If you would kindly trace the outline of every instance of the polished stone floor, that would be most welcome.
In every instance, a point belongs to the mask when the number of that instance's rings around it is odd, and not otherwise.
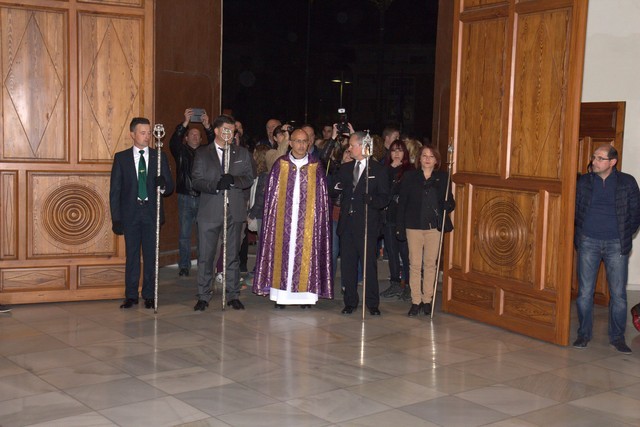
[[[341,316],[341,300],[323,301],[308,311],[295,306],[278,311],[269,300],[242,291],[246,311],[220,310],[219,294],[206,312],[193,312],[195,277],[179,278],[175,267],[161,269],[159,314],[141,307],[120,311],[118,301],[59,303],[14,306],[12,313],[0,314],[0,426],[348,426],[640,426],[640,336],[629,322],[626,340],[635,353],[622,356],[606,343],[606,309],[596,309],[596,337],[584,351],[556,346],[437,311],[432,322],[427,317],[407,318],[408,303],[384,299],[380,307],[384,315],[362,321],[360,315]],[[631,303],[640,300],[640,291],[628,295]],[[381,262],[381,277],[386,266]]]

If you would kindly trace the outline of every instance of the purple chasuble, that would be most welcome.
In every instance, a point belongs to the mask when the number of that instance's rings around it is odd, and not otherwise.
[[[309,156],[309,162],[300,168],[300,195],[295,242],[295,251],[291,282],[291,292],[307,292],[315,294],[322,298],[333,298],[332,259],[331,253],[330,202],[328,195],[326,177],[323,167],[314,156]],[[286,290],[289,270],[289,245],[291,233],[291,220],[293,208],[293,194],[297,169],[287,154],[279,158],[273,166],[265,187],[265,198],[261,234],[256,261],[256,266],[252,291],[259,295],[269,295],[271,288]]]

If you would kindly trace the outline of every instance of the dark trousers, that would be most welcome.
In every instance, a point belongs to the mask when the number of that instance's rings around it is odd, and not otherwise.
[[[410,283],[409,278],[409,253],[407,241],[399,241],[396,237],[396,223],[386,223],[384,230],[384,244],[388,257],[390,276],[390,280],[396,282],[400,282],[401,278],[400,274],[402,269],[402,277],[407,285]]]
[[[151,204],[137,205],[134,208],[135,212],[132,220],[124,223],[124,231],[126,255],[125,278],[125,297],[138,300],[138,289],[140,278],[141,269],[140,262],[140,251],[142,248],[143,264],[143,275],[142,298],[147,299],[153,299],[155,294],[155,251],[156,229],[155,205]]]
[[[342,283],[345,287],[344,300],[344,306],[357,307],[359,302],[359,296],[357,287],[358,277],[358,267],[364,260],[364,233],[356,231],[355,227],[347,226],[340,236],[340,246],[341,268]],[[377,245],[377,231],[372,233],[370,229],[367,241],[366,286],[365,305],[370,308],[378,307],[379,303],[379,294],[377,272],[377,259],[375,250]]]
[[[214,262],[216,253],[222,245],[223,235],[223,222],[207,223],[198,221],[199,241],[198,278],[198,299],[209,302],[213,294],[213,289],[212,285],[213,279]],[[227,247],[224,249],[227,251],[226,282],[226,296],[227,300],[237,299],[240,293],[239,254],[241,242],[241,234],[243,223],[229,221],[227,225]]]

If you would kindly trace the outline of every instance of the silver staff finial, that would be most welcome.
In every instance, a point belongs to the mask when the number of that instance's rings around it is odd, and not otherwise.
[[[366,136],[362,139],[363,154],[365,157],[369,157],[372,155],[373,149],[373,140],[371,136],[370,135],[370,131],[366,129]]]

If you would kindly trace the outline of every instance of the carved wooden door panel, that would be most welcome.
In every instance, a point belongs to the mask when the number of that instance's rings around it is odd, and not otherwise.
[[[15,2],[0,0],[0,70],[2,74],[2,110],[0,121],[0,302],[11,303],[108,298],[122,297],[124,272],[124,240],[112,234],[108,198],[111,163],[114,153],[131,145],[128,124],[132,117],[140,115],[151,117],[153,113],[152,59],[153,55],[153,0],[97,0],[46,2],[17,6]]]
[[[622,166],[624,125],[626,102],[590,102],[581,104],[580,124],[578,154],[578,174],[586,173],[591,161],[590,157],[597,147],[607,144],[613,145],[618,151],[618,158],[617,169],[620,170]],[[607,306],[610,299],[604,263],[601,263],[598,273],[594,295],[594,300],[596,304]],[[574,257],[574,266],[572,284],[572,298],[577,297],[578,283],[576,266],[578,257]]]
[[[544,340],[560,344],[568,343],[573,247],[572,243],[578,132],[587,2],[580,0],[458,0],[456,4],[454,23],[451,131],[454,147],[454,183],[457,206],[454,212],[455,229],[445,245],[445,283],[443,295],[443,310],[465,316]]]

